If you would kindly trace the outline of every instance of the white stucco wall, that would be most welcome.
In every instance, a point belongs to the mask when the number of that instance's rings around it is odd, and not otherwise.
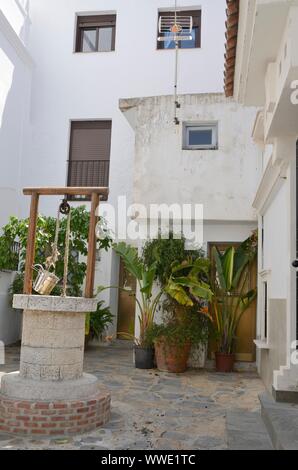
[[[28,163],[22,166],[20,186],[64,186],[66,182],[70,129],[70,120],[109,119],[113,120],[110,177],[110,203],[115,204],[118,195],[126,195],[131,200],[133,187],[134,133],[118,106],[119,98],[169,94],[173,92],[175,55],[174,51],[156,50],[158,8],[174,8],[171,0],[73,0],[30,0],[30,25],[29,49],[36,65],[34,69],[30,121],[24,132],[24,150],[23,161]],[[180,54],[179,89],[181,93],[221,92],[223,88],[222,74],[224,57],[225,0],[202,0],[198,3],[180,0],[179,7],[202,7],[202,48],[193,50],[183,50]],[[74,47],[76,14],[117,12],[116,51],[107,53],[75,54]],[[97,283],[108,285],[116,283],[118,275],[118,262],[111,263],[111,255],[104,254],[101,261],[97,266]],[[56,215],[57,201],[53,198],[41,198],[40,208],[43,213]],[[21,198],[21,214],[27,216],[29,208],[29,198]],[[110,303],[117,303],[116,294],[111,295]],[[106,293],[107,301],[110,294]]]
[[[288,197],[288,192],[287,181],[285,181],[274,199],[264,214],[264,270],[270,270],[270,290],[269,294],[270,298],[279,299],[283,299],[287,298],[288,293],[290,257],[289,259],[289,214],[287,208],[289,204]]]
[[[0,178],[0,228],[7,223],[10,216],[20,216],[19,206],[20,198],[20,177],[22,165],[31,164],[23,160],[24,136],[24,131],[28,124],[30,103],[32,60],[24,44],[27,38],[30,23],[28,18],[27,1],[0,0],[0,161],[1,165]],[[11,306],[11,299],[8,293],[14,274],[7,272],[0,272],[0,340],[7,344],[13,343],[20,339],[21,313],[13,310]]]
[[[22,185],[64,185],[66,180],[66,162],[68,158],[70,120],[75,119],[113,119],[113,128],[110,179],[110,201],[114,202],[118,194],[130,195],[132,187],[132,171],[134,140],[133,132],[118,108],[118,99],[126,97],[172,94],[174,78],[174,51],[156,50],[158,8],[174,8],[171,0],[99,0],[31,0],[30,5],[32,23],[29,48],[37,65],[34,74],[32,101],[32,127],[28,130],[25,157],[38,172],[32,172],[30,168],[24,168],[22,174]],[[224,55],[225,0],[202,0],[197,5],[187,0],[180,0],[179,6],[184,7],[202,6],[202,49],[181,50],[180,58],[179,89],[181,93],[221,92],[223,85],[222,75]],[[76,13],[101,12],[117,12],[116,51],[108,53],[74,54],[75,20]],[[41,204],[43,211],[52,212],[54,204],[49,200]],[[26,203],[24,213],[29,208]]]
[[[252,203],[256,189],[258,168],[261,163],[259,149],[252,143],[251,132],[255,112],[255,108],[245,108],[226,98],[221,94],[182,95],[179,100],[181,105],[179,112],[180,126],[173,125],[173,96],[127,100],[123,100],[120,104],[125,114],[128,109],[128,118],[134,123],[136,135],[133,197],[135,203],[150,204],[185,204],[189,203],[204,204],[204,221],[256,221]],[[191,123],[218,122],[218,150],[183,150],[183,122]]]
[[[9,22],[11,26],[19,38],[25,43],[27,42],[28,38],[30,24],[29,9],[30,0],[0,0],[0,9],[3,13]]]
[[[18,203],[22,154],[24,143],[24,128],[29,118],[29,107],[32,61],[23,43],[19,37],[22,33],[22,27],[27,22],[26,18],[14,1],[6,2],[2,0],[0,4],[0,123],[0,157],[1,161],[0,184],[0,195],[2,203],[0,207],[0,226],[6,223],[10,215],[18,215]],[[14,18],[13,26],[9,23],[10,18]]]

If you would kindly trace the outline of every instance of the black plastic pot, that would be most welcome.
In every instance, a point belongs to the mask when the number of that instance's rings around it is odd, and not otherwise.
[[[143,348],[136,346],[134,347],[135,357],[135,367],[139,369],[153,369],[154,367],[154,349],[152,348]]]

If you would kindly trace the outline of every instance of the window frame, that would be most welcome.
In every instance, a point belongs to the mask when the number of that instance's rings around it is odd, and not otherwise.
[[[183,150],[218,150],[218,122],[187,122],[183,123]],[[192,130],[201,130],[203,131],[208,130],[212,130],[212,143],[206,145],[200,144],[202,145],[189,145],[189,132]]]
[[[258,310],[262,313],[259,316],[258,337],[261,342],[268,347],[270,343],[270,304],[271,270],[264,270],[259,272],[259,282],[258,286],[259,290],[258,305]]]
[[[85,14],[83,15],[77,15],[76,22],[75,52],[83,54],[98,53],[115,52],[116,40],[117,14],[106,14],[102,14],[90,15]],[[110,50],[104,51],[99,50],[99,30],[104,28],[108,28],[112,28],[112,42]],[[83,35],[84,31],[91,30],[96,29],[96,51],[83,51]]]
[[[187,50],[200,49],[202,41],[202,8],[195,9],[191,9],[191,6],[189,10],[185,8],[177,11],[179,16],[192,16],[194,21],[193,22],[193,26],[198,28],[199,32],[200,33],[196,36],[195,47],[183,48],[181,42],[179,42],[179,50]],[[161,16],[166,15],[164,16],[170,15],[175,13],[175,10],[169,9],[159,9],[158,12],[157,36],[158,39],[159,33],[158,25]],[[157,41],[157,50],[174,50],[174,48],[164,48],[165,42]]]
[[[111,152],[112,142],[113,120],[108,118],[106,119],[74,119],[70,120],[69,137],[69,145],[67,165],[66,180],[66,186],[71,187],[73,186],[71,170],[71,165],[76,162],[81,162],[90,163],[90,160],[87,159],[77,160],[73,158],[73,134],[76,129],[97,129],[97,126],[105,126],[110,130],[111,134],[109,144],[109,159],[94,159],[94,162],[108,162],[107,179],[107,185],[109,188],[110,174],[110,170]],[[78,201],[90,201],[90,197],[86,196],[69,196],[68,199]],[[108,201],[108,196],[102,199],[104,201]]]

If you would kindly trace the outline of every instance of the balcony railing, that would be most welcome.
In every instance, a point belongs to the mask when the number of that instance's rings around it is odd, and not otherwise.
[[[110,160],[69,160],[68,163],[68,186],[73,187],[109,187],[109,180]]]

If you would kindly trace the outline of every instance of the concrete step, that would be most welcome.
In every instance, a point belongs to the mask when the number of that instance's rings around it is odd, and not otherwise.
[[[228,445],[228,450],[271,450],[273,449],[271,441],[264,424],[260,412],[247,412],[240,410],[235,411],[228,411],[226,418],[226,426]]]
[[[272,386],[272,390],[273,398],[274,398],[276,402],[285,403],[298,404],[298,390],[277,390],[273,387]]]
[[[267,392],[260,395],[261,409],[262,417],[275,450],[298,450],[298,405],[296,404],[279,403],[275,402],[272,396]]]

